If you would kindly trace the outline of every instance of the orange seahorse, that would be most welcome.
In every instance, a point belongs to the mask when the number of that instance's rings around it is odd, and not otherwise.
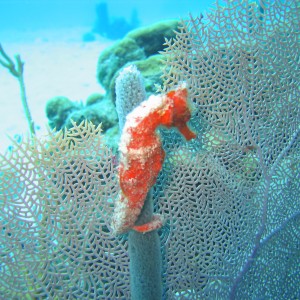
[[[130,113],[126,116],[126,122],[123,129],[119,146],[120,155],[119,174],[119,180],[121,191],[115,205],[114,214],[112,220],[112,227],[114,234],[126,233],[130,228],[143,233],[162,227],[163,219],[161,215],[153,215],[153,219],[148,223],[135,227],[135,223],[140,213],[147,195],[150,189],[155,183],[164,161],[165,153],[162,147],[160,137],[156,131],[157,127],[161,125],[167,127],[177,127],[186,140],[194,139],[197,135],[188,127],[187,123],[191,117],[191,113],[187,101],[187,90],[185,84],[181,84],[178,88],[163,95],[151,95],[148,100],[144,101]]]

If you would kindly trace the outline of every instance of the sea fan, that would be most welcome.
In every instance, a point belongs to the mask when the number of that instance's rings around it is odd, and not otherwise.
[[[75,298],[88,299],[101,297],[114,299],[116,295],[127,298],[126,289],[128,282],[120,277],[119,273],[128,273],[128,258],[126,254],[126,242],[113,238],[108,229],[113,208],[113,201],[118,191],[116,176],[116,168],[112,151],[102,144],[101,125],[97,127],[86,121],[78,125],[74,123],[72,128],[55,132],[51,131],[43,138],[25,138],[21,143],[13,142],[13,149],[1,157],[0,173],[1,181],[1,212],[0,216],[1,240],[0,270],[1,274],[0,294],[2,299],[47,298],[71,299]]]
[[[192,122],[200,138],[199,143],[190,150],[190,145],[179,144],[172,135],[165,135],[165,147],[169,153],[161,179],[159,207],[163,214],[170,216],[170,232],[167,243],[164,263],[166,276],[168,298],[172,298],[175,290],[189,299],[251,299],[255,298],[286,299],[296,299],[299,295],[300,274],[299,269],[299,219],[300,171],[299,148],[300,133],[299,70],[299,5],[297,1],[260,1],[260,5],[247,1],[229,1],[225,7],[219,6],[206,17],[191,18],[180,27],[174,40],[166,41],[164,79],[164,90],[168,90],[182,81],[186,81],[194,108],[194,116]]]

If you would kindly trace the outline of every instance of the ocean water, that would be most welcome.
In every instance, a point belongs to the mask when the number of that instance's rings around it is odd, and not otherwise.
[[[177,0],[152,1],[128,0],[110,0],[106,1],[82,0],[0,0],[0,42],[8,55],[12,57],[16,54],[21,54],[21,59],[25,62],[24,77],[28,103],[34,120],[37,126],[37,132],[43,132],[47,123],[44,109],[47,100],[54,96],[63,95],[75,101],[84,101],[90,93],[104,91],[95,78],[97,60],[100,52],[116,40],[122,38],[127,31],[136,27],[149,25],[155,22],[172,18],[186,18],[190,12],[195,15],[205,11],[213,1]],[[1,110],[0,131],[0,150],[4,151],[10,143],[7,135],[12,136],[27,133],[27,126],[20,100],[18,82],[7,70],[0,66],[0,100]]]
[[[198,14],[207,9],[213,2],[212,0],[201,1],[197,0],[144,0],[146,1],[137,0],[60,0],[0,0],[0,29],[34,30],[45,28],[54,28],[84,26],[92,26],[96,16],[96,5],[100,3],[106,3],[111,18],[124,18],[128,20],[131,16],[133,11],[136,11],[138,17],[142,25],[148,25],[157,21],[169,18],[185,18],[189,13]]]
[[[175,153],[168,152],[175,157],[167,162],[168,177],[162,176],[163,184],[159,186],[165,208],[155,208],[167,213],[168,223],[161,237],[165,244],[176,245],[170,248],[170,258],[177,262],[177,255],[183,257],[184,266],[178,265],[172,276],[179,288],[169,299],[190,299],[184,294],[195,296],[191,299],[199,299],[197,289],[204,294],[207,287],[213,297],[206,299],[225,299],[218,295],[227,294],[232,276],[237,275],[236,281],[241,293],[244,290],[255,295],[245,299],[300,299],[299,266],[299,247],[299,123],[294,116],[299,112],[299,96],[296,86],[294,94],[286,98],[297,109],[290,110],[289,123],[266,123],[271,130],[262,134],[263,140],[268,134],[272,137],[263,144],[257,139],[261,151],[268,154],[268,148],[281,149],[266,156],[266,168],[260,169],[258,161],[263,157],[256,156],[257,146],[244,142],[242,149],[225,137],[212,130],[200,137],[203,124],[199,124],[198,131],[199,145],[195,142],[187,151],[184,147],[176,149],[171,142],[169,148]],[[46,131],[48,121],[45,112],[45,107],[48,100],[57,96],[64,96],[78,104],[83,103],[92,93],[105,93],[104,89],[97,80],[96,73],[98,58],[102,51],[123,37],[129,30],[153,24],[158,21],[177,18],[188,18],[189,14],[196,16],[204,13],[214,5],[212,0],[72,0],[0,0],[0,43],[7,54],[15,61],[15,55],[19,53],[24,64],[24,78],[28,105],[35,123],[36,134],[41,135]],[[9,136],[20,142],[23,135],[28,134],[28,126],[20,98],[20,91],[17,79],[0,63],[0,153],[11,149]],[[0,273],[4,279],[18,277],[13,273],[5,273],[4,263],[17,266],[17,252],[21,256],[28,251],[25,243],[19,241],[17,237],[11,248],[5,246],[5,242],[10,240],[11,234],[4,223],[0,223],[0,239],[4,245],[0,244]],[[107,247],[100,258],[108,258],[106,250],[116,249],[109,261],[109,271],[99,275],[104,277],[104,282],[118,276],[117,282],[122,282],[124,274],[118,275],[123,272],[122,263],[126,264],[126,254],[124,249],[120,250],[119,241],[109,236],[110,241],[102,248]],[[20,218],[20,223],[22,228],[22,209],[27,205],[26,200],[31,197],[31,190],[22,201],[15,194],[6,196],[2,191],[13,189],[7,185],[0,190],[1,218],[8,216],[8,225],[11,214]],[[218,169],[217,159],[210,158],[218,153],[209,141],[209,147],[200,149],[209,152],[207,161],[196,152],[205,144],[204,139],[212,139],[215,134],[216,148],[224,144],[229,147]],[[215,269],[211,269],[209,275],[202,276],[202,266],[197,265],[203,252],[206,266],[210,264],[220,265],[223,273],[215,275]],[[37,212],[36,224],[27,216],[33,226],[19,230],[25,235],[35,226],[44,226],[40,220],[44,214]],[[201,244],[201,251],[191,241],[191,237],[199,240],[200,235],[206,236],[209,246]],[[188,225],[182,229],[186,232],[171,239],[168,230],[178,228],[183,224]],[[1,294],[6,287],[14,285],[8,280],[0,285],[0,300],[4,299]],[[64,213],[68,214],[67,209],[61,205],[61,210],[56,210],[55,203],[53,211],[64,218]],[[28,208],[35,212],[40,203],[38,192],[33,206]],[[23,269],[15,271],[28,277],[28,290],[32,289],[30,278]],[[117,266],[113,264],[118,253],[121,253],[123,262]],[[49,274],[54,274],[53,283],[57,281],[56,274],[51,268],[51,262],[46,261],[45,266],[49,264]],[[203,216],[212,229],[202,231]],[[92,294],[94,289],[84,285],[84,281],[76,283]],[[278,110],[283,107],[289,109],[288,105],[281,106],[279,96],[274,101]],[[118,288],[128,290],[129,283],[114,284]],[[224,161],[233,157],[240,159],[236,165]],[[54,250],[59,249],[57,240],[49,238]],[[185,252],[177,251],[177,245],[191,247]],[[181,274],[182,269],[191,274],[190,282],[186,282],[185,274]],[[223,108],[217,102],[225,98],[221,95],[216,101],[215,110]],[[209,284],[204,283],[199,289],[198,283],[204,281],[205,276],[207,276]],[[70,264],[66,259],[66,266],[72,268],[73,258],[71,254]],[[236,270],[236,265],[242,265],[244,274]],[[65,276],[76,280],[76,276],[71,272]],[[246,124],[244,115],[237,124]],[[282,111],[276,115],[279,121],[281,116],[287,113]],[[264,86],[262,93],[269,93],[269,87]],[[260,118],[265,122],[273,113]],[[13,200],[17,199],[15,206],[5,199]],[[257,238],[265,230],[267,236],[261,235],[259,243]],[[36,278],[43,277],[43,265],[41,271]],[[116,156],[112,156],[115,166],[118,162]],[[33,249],[44,249],[38,245],[33,245]],[[65,287],[72,292],[72,283]],[[296,75],[287,85],[296,81]],[[72,249],[66,247],[66,252],[72,253]],[[271,132],[274,128],[278,130],[279,134]],[[116,245],[109,244],[112,240],[117,241]],[[107,279],[103,274],[113,274]],[[73,231],[77,233],[81,230],[76,227]],[[95,247],[102,245],[95,240]],[[264,286],[260,283],[266,281],[269,285]],[[285,293],[286,298],[276,297]],[[252,240],[256,242],[252,252]],[[5,173],[0,172],[0,181]],[[267,290],[270,286],[279,289]],[[93,205],[101,207],[94,200]],[[220,230],[214,230],[219,223]],[[256,292],[256,285],[262,289]],[[71,219],[70,225],[77,224]],[[62,226],[58,217],[58,227]],[[0,55],[1,62],[6,58]],[[216,191],[220,185],[219,196]],[[201,202],[197,209],[195,203]],[[248,268],[251,264],[255,265],[252,269]],[[202,177],[195,175],[199,171]],[[237,97],[232,101],[242,100]],[[231,242],[236,234],[236,241]],[[199,278],[194,278],[193,271]],[[291,287],[291,294],[286,286]],[[233,218],[226,217],[232,213]],[[224,108],[228,104],[225,99]],[[216,256],[212,255],[216,248]],[[80,263],[84,260],[79,256]],[[208,72],[202,72],[206,77]],[[260,112],[265,112],[265,106]],[[15,249],[15,243],[20,249]],[[274,292],[275,297],[269,296]],[[76,183],[80,181],[76,176]],[[111,197],[110,190],[107,197]],[[111,205],[111,198],[107,202]],[[27,244],[32,245],[30,239]],[[76,169],[75,176],[79,174]],[[204,182],[211,180],[210,184]],[[93,193],[86,192],[88,196]],[[236,263],[240,258],[242,262]],[[186,285],[190,287],[185,291]],[[287,1],[282,1],[282,6]],[[0,182],[0,187],[5,186]],[[201,178],[204,178],[202,186]],[[82,232],[85,239],[85,231]],[[62,289],[58,285],[57,290]],[[11,299],[23,299],[15,297]],[[178,183],[179,189],[175,188]],[[22,182],[20,188],[24,187]],[[273,159],[277,155],[278,159]]]

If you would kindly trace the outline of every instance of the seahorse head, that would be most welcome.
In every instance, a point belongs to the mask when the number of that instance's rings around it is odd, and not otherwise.
[[[191,111],[188,102],[188,93],[185,82],[184,84],[183,82],[178,88],[167,93],[167,97],[172,103],[172,125],[170,125],[178,128],[178,129],[181,133],[186,139],[186,140],[190,140],[196,137],[196,134],[188,127],[187,122],[190,120],[191,116]]]

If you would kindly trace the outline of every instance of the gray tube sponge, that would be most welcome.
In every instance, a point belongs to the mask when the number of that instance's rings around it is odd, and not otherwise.
[[[135,65],[129,65],[120,71],[119,75],[116,80],[116,109],[118,114],[119,120],[119,127],[121,132],[126,120],[126,115],[130,112],[136,107],[143,101],[146,100],[146,94],[144,86],[143,78],[141,74],[137,69]]]
[[[161,262],[160,241],[157,230],[145,233],[141,233],[131,230],[128,237],[130,264],[130,278],[131,300],[162,300]],[[116,107],[119,119],[120,132],[122,132],[126,119],[127,114],[129,113],[143,101],[146,99],[146,95],[142,76],[134,65],[130,65],[121,71],[116,81]],[[144,206],[138,219],[136,224],[141,225],[150,221],[153,215],[153,208],[152,193],[149,192],[145,201]]]

